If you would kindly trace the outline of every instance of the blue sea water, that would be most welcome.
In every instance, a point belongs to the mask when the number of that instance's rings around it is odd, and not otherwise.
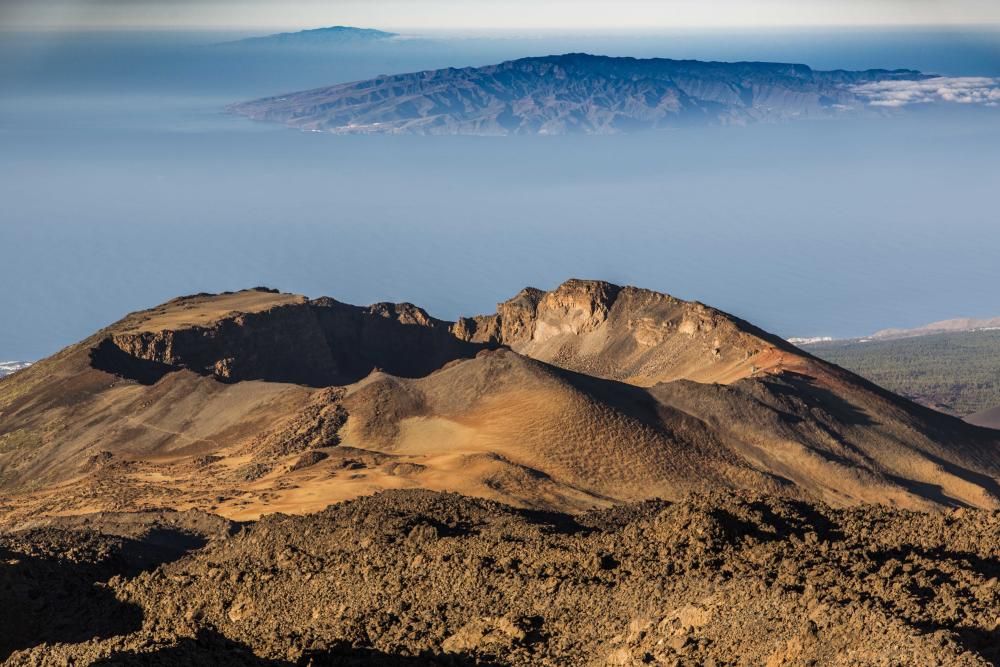
[[[447,66],[481,65],[521,56],[580,51],[620,55],[803,62],[817,68],[910,67],[941,74],[1000,77],[1000,34],[963,30],[813,31],[679,32],[654,35],[544,35],[475,37],[449,34],[345,48],[282,51],[215,46],[239,35],[208,33],[0,33],[0,358],[35,359],[49,354],[129,312],[181,294],[262,285],[357,303],[399,299],[418,303],[440,318],[484,312],[528,284],[549,289],[570,276],[600,278],[657,289],[724,308],[781,335],[848,336],[951,317],[1000,315],[1000,223],[996,205],[1000,182],[1000,111],[996,108],[927,108],[876,120],[816,121],[738,128],[702,128],[609,137],[345,137],[309,134],[227,116],[221,109],[230,102],[388,73]]]

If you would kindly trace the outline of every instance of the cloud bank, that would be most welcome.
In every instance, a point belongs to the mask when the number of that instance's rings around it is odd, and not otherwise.
[[[944,103],[972,104],[990,106],[1000,106],[1000,79],[985,77],[936,77],[930,79],[907,81],[887,81],[868,83],[853,87],[852,91],[872,106],[893,108],[917,104]]]
[[[506,0],[0,0],[0,29],[49,27],[70,28],[121,27],[303,28],[339,24],[381,28],[450,29],[650,29],[688,27],[716,27],[908,25],[932,26],[949,25],[967,26],[1000,24],[1000,2],[991,0],[733,0]]]

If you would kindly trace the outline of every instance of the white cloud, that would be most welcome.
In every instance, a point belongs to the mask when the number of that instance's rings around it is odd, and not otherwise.
[[[761,0],[249,0],[0,0],[0,29],[35,27],[175,27],[302,28],[338,24],[395,29],[521,29],[650,30],[695,27],[759,27],[924,25],[986,26],[1000,23],[1000,4],[995,0]]]
[[[895,108],[915,104],[946,103],[973,104],[991,106],[1000,106],[1000,79],[985,77],[936,77],[923,80],[883,81],[864,84],[853,87],[851,91],[866,100],[871,106]]]

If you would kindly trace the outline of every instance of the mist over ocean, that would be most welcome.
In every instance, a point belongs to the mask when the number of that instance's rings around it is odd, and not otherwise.
[[[0,319],[0,359],[37,359],[81,338],[126,313],[182,294],[262,285],[357,303],[406,299],[443,318],[486,312],[527,284],[549,289],[572,275],[640,285],[724,308],[780,335],[858,335],[889,326],[912,326],[947,317],[1000,315],[996,277],[1000,248],[996,194],[1000,181],[1000,109],[979,107],[927,108],[877,120],[806,121],[779,125],[675,130],[603,137],[354,137],[308,134],[224,115],[222,108],[231,102],[391,73],[449,66],[483,65],[517,57],[576,51],[645,57],[802,62],[818,69],[909,68],[956,76],[1000,76],[1000,36],[995,32],[900,30],[689,32],[654,35],[574,35],[472,38],[454,34],[324,50],[258,50],[213,46],[241,35],[210,33],[0,33]]]

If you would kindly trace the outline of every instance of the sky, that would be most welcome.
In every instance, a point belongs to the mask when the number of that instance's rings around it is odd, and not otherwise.
[[[582,29],[591,30],[739,27],[835,26],[946,25],[1000,25],[1000,3],[996,0],[600,0],[139,0],[0,0],[0,27],[9,30],[38,29],[61,30],[124,28],[201,28],[210,29],[301,28],[335,24],[407,30],[457,29],[496,30]]]
[[[131,312],[182,294],[262,285],[362,304],[385,300],[415,302],[444,319],[487,311],[528,284],[549,289],[572,275],[637,285],[711,303],[782,336],[852,336],[955,317],[995,317],[1000,311],[997,281],[996,173],[1000,173],[1000,1],[770,0],[708,2],[467,0],[386,1],[246,0],[0,0],[0,285],[18,285],[0,292],[0,359],[40,359]],[[396,72],[496,63],[510,58],[574,50],[632,56],[806,63],[818,69],[913,68],[950,78],[866,86],[863,94],[887,116],[855,123],[803,123],[616,137],[524,137],[498,141],[475,137],[332,137],[252,123],[221,113],[228,103]],[[394,40],[381,47],[328,52],[210,49],[225,29],[257,34],[340,23],[428,35],[451,28],[456,39]],[[464,37],[500,29],[502,40]],[[972,25],[897,30],[885,26]],[[16,34],[26,28],[67,32]]]

